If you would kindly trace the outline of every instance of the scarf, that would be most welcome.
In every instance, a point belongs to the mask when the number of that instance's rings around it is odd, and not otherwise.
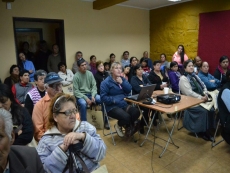
[[[219,71],[220,71],[222,75],[226,75],[226,72],[225,74],[221,66],[219,64],[218,67],[217,67]],[[229,68],[228,67],[228,69],[229,69]]]
[[[186,76],[190,83],[192,87],[192,90],[198,94],[201,94],[199,95],[204,96],[204,92],[203,91],[205,88],[206,87],[199,77],[193,72],[194,73],[189,73],[185,72],[184,75]]]

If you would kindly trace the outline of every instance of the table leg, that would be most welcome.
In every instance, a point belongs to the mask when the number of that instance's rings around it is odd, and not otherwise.
[[[149,126],[148,125],[148,130],[144,140],[143,141],[140,145],[141,148],[147,139],[152,126],[155,116],[157,111],[156,110],[151,120],[151,122]],[[152,112],[151,110],[150,116],[151,118]]]
[[[167,148],[169,143],[170,143],[170,139],[172,143],[172,144],[177,147],[178,148],[180,147],[176,145],[175,145],[174,140],[173,142],[172,135],[175,127],[175,123],[177,119],[178,113],[179,112],[177,112],[175,117],[171,132],[169,132],[169,131],[164,120],[164,117],[163,119],[161,112],[160,115],[161,117],[165,126],[167,131],[169,135],[169,137],[167,141],[166,145],[163,150],[159,157],[160,159],[162,157]]]

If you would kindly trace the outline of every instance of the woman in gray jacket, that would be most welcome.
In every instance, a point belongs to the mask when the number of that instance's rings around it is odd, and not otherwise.
[[[95,127],[90,124],[86,121],[81,122],[76,119],[76,115],[78,111],[75,105],[76,102],[74,96],[67,95],[62,93],[56,95],[53,99],[51,103],[48,117],[47,132],[43,136],[38,145],[37,150],[46,172],[68,172],[68,169],[72,169],[76,172],[84,171],[87,172],[91,172],[99,167],[99,162],[105,157],[106,149],[106,145],[97,133]],[[73,160],[75,156],[76,161]]]

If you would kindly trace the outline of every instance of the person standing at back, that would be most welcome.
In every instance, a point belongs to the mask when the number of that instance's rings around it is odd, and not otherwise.
[[[61,62],[62,59],[60,54],[59,51],[59,46],[57,44],[53,44],[52,47],[53,54],[49,55],[47,64],[47,68],[49,72],[53,72],[58,73],[59,71],[58,67],[58,63]]]
[[[35,65],[36,69],[42,69],[46,71],[48,71],[47,66],[48,58],[50,54],[51,56],[52,52],[48,49],[47,42],[45,40],[41,40],[43,41],[40,41],[40,48],[36,55],[35,60]]]

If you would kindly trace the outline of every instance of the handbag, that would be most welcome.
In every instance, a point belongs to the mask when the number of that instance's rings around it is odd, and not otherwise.
[[[92,125],[96,127],[96,129],[103,129],[104,124],[103,121],[103,112],[101,110],[101,105],[93,105],[88,109],[87,110],[87,121]]]

